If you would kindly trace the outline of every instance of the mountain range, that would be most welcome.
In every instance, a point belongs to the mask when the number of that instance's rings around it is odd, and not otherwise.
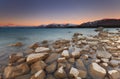
[[[111,27],[120,27],[120,19],[101,19],[103,20],[98,20],[90,22],[83,23],[79,25],[71,24],[56,24],[42,25],[37,27],[43,27],[46,28],[44,27],[51,28],[64,28],[62,27],[71,28],[91,28],[104,27],[108,28]]]
[[[98,20],[90,22],[86,22],[78,25],[74,24],[51,24],[45,25],[35,26],[26,27],[28,28],[92,28],[103,27],[107,28],[114,27],[120,27],[120,19],[101,19],[103,20]],[[9,28],[10,27],[16,28],[17,27],[18,28],[17,26],[5,26]],[[20,28],[27,28],[23,26],[19,26],[19,28]]]

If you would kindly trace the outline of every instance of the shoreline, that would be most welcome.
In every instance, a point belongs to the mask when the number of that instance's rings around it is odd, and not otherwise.
[[[113,79],[120,78],[120,66],[119,68],[120,62],[120,53],[119,55],[120,49],[120,32],[113,33],[104,31],[99,31],[98,35],[91,35],[91,37],[87,37],[82,34],[78,33],[74,33],[73,37],[70,40],[60,39],[49,43],[47,40],[45,40],[40,43],[35,43],[27,47],[29,48],[24,51],[25,52],[12,54],[9,57],[9,61],[7,65],[1,70],[0,79],[58,79],[62,78],[67,79],[84,79],[82,78],[91,79],[102,79],[106,78],[110,79],[112,77]],[[17,43],[9,45],[9,46],[14,47],[19,47],[19,48],[23,46],[23,43],[21,42],[17,42]]]

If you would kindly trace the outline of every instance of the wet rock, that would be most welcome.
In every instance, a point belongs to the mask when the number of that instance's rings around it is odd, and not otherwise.
[[[120,73],[116,70],[109,70],[108,72],[110,79],[120,79]]]
[[[42,70],[40,70],[34,74],[30,79],[45,79],[45,75],[46,76],[44,71]]]
[[[66,58],[69,58],[69,51],[67,50],[63,50],[63,51],[61,55]]]
[[[33,49],[37,49],[35,48],[39,47],[39,43],[37,43],[39,42],[35,43],[29,46],[29,48]]]
[[[90,65],[89,72],[93,79],[104,79],[104,78],[106,74],[106,70],[96,63],[93,63]]]
[[[59,54],[55,53],[53,53],[44,61],[48,64],[49,64],[55,61],[59,58]]]
[[[55,72],[55,71],[57,67],[57,62],[53,62],[53,63],[49,65],[46,67],[46,71],[49,73],[51,73]]]
[[[28,63],[32,63],[37,61],[41,59],[42,60],[46,59],[48,57],[48,53],[37,53],[35,54],[31,54],[27,56],[27,60],[26,60]]]
[[[109,62],[112,67],[115,67],[119,65],[119,62],[116,60],[112,60]]]
[[[67,76],[66,72],[64,70],[62,65],[59,69],[58,67],[58,69],[55,73],[55,77],[58,78],[66,78]]]
[[[8,45],[8,46],[19,47],[23,46],[23,43],[21,42],[16,42],[18,43]]]
[[[22,63],[24,64],[21,64],[17,66],[7,66],[4,71],[4,75],[6,79],[8,79],[15,78],[15,77],[23,75],[29,72],[29,68],[27,64],[26,63]]]
[[[24,52],[25,56],[26,55],[30,54],[35,53],[33,49],[26,49]]]
[[[13,54],[9,56],[9,63],[16,63],[19,59],[23,57],[23,53],[15,53],[17,54]]]
[[[35,50],[36,53],[47,52],[51,51],[50,50],[49,48],[43,47],[37,47]]]
[[[17,63],[20,64],[26,62],[26,58],[19,58],[21,59],[17,60]]]
[[[33,74],[40,70],[44,69],[46,67],[46,63],[45,65],[44,61],[39,61],[35,62],[35,63],[31,65],[31,74]]]

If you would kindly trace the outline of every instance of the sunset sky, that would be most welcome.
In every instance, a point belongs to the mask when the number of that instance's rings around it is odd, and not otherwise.
[[[0,26],[8,25],[12,26],[16,25],[17,26],[36,26],[44,24],[59,23],[59,24],[64,23],[64,24],[66,23],[79,24],[84,22],[97,20],[107,18],[113,18],[120,19],[120,0],[0,0]]]

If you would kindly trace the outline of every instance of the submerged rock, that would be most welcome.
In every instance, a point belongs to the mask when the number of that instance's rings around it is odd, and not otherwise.
[[[104,79],[104,78],[106,74],[106,70],[96,63],[92,63],[90,66],[89,72],[93,79]]]
[[[21,42],[16,42],[18,43],[8,45],[8,46],[12,46],[17,47],[23,46],[23,43]]]

